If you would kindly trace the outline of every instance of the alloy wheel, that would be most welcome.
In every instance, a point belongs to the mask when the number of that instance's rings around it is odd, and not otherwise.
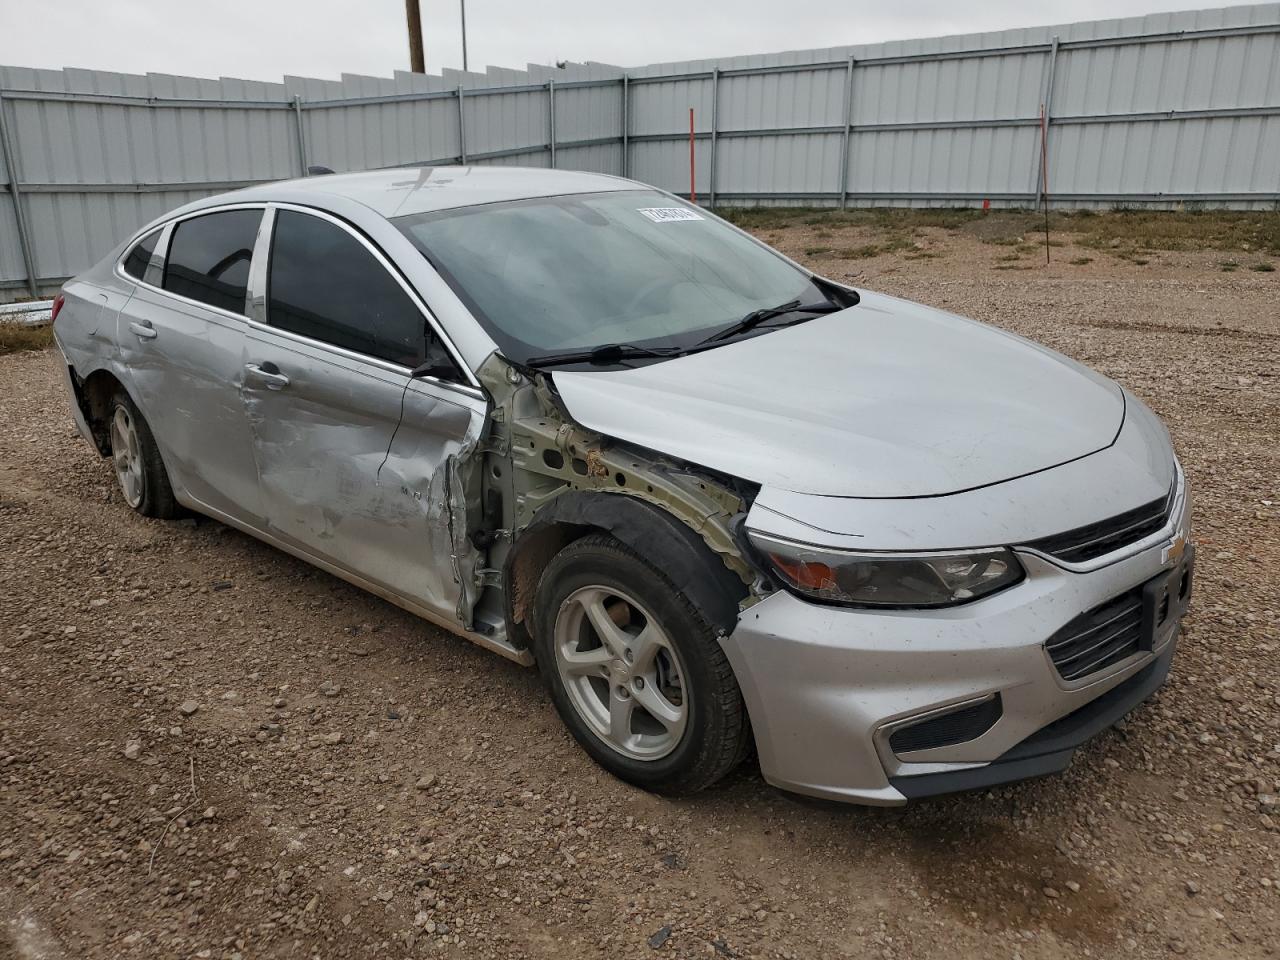
[[[115,409],[111,427],[111,445],[113,464],[122,492],[129,506],[136,509],[142,503],[144,492],[143,467],[138,436],[132,417],[126,407],[120,406]]]
[[[557,615],[553,638],[557,671],[574,709],[600,740],[622,755],[637,760],[657,760],[669,754],[679,745],[690,716],[689,692],[679,654],[658,621],[635,599],[613,587],[589,586],[578,589],[564,600]]]

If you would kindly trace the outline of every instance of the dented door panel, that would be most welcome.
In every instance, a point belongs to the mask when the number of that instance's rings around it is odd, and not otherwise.
[[[140,284],[118,317],[115,334],[136,398],[163,453],[176,492],[194,503],[253,525],[261,522],[262,508],[252,444],[237,394],[242,370],[244,319]]]
[[[470,625],[460,616],[461,582],[476,566],[464,530],[458,529],[456,501],[462,497],[456,464],[474,447],[483,423],[484,401],[440,384],[408,378],[407,374],[379,361],[362,359],[253,323],[246,338],[246,374],[241,397],[252,434],[269,533],[455,623]]]

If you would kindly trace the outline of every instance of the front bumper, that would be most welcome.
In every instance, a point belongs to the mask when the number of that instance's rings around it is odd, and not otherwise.
[[[1018,552],[1028,578],[1013,588],[971,604],[943,610],[871,610],[818,605],[779,591],[744,611],[734,632],[723,641],[751,715],[763,776],[775,786],[810,796],[892,806],[925,796],[984,787],[1062,770],[1075,749],[1148,698],[1167,677],[1185,604],[1177,604],[1144,647],[1123,660],[1073,683],[1060,679],[1044,642],[1072,619],[1163,574],[1191,568],[1192,554],[1170,556],[1170,542],[1189,533],[1189,507],[1184,490],[1167,529],[1129,555],[1091,571],[1069,570],[1034,552]],[[970,740],[921,750],[895,751],[889,740],[904,724],[999,696],[999,719]]]

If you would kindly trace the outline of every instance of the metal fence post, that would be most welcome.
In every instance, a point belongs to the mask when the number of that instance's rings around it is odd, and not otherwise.
[[[465,140],[464,90],[463,86],[459,84],[457,91],[458,116],[459,132],[459,158],[460,164],[465,166],[467,162],[467,154]]]
[[[852,119],[853,77],[855,65],[855,58],[851,55],[847,60],[843,116],[843,131],[840,168],[840,209],[845,209],[847,205],[848,183],[850,156],[850,143]]]
[[[621,176],[626,178],[629,174],[629,74],[624,73],[622,79],[621,125],[622,132],[621,149]]]
[[[31,296],[36,299],[39,295],[38,278],[21,199],[16,157],[8,129],[3,93],[0,90],[0,151],[4,154],[6,171],[9,182],[9,191],[13,205],[20,249],[27,275],[27,286]]]
[[[1045,180],[1044,166],[1047,161],[1049,133],[1051,129],[1051,110],[1057,57],[1059,45],[1059,36],[1053,36],[1045,68],[1042,103],[1044,108],[1044,129],[1043,134],[1044,142],[1036,152],[1035,176],[1036,180],[1034,209],[1039,207],[1042,199]]]
[[[298,149],[300,172],[303,177],[307,176],[309,167],[304,132],[304,121],[300,95],[294,95],[293,100]]]
[[[555,85],[554,79],[550,79],[547,82],[548,98],[550,166],[554,169],[557,163],[556,152],[556,118]]]
[[[717,126],[719,83],[720,71],[718,67],[712,70],[711,123],[709,159],[709,175],[708,208],[714,210],[716,194],[716,170]]]

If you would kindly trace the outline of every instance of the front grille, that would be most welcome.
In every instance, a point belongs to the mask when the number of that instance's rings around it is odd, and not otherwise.
[[[991,728],[1002,717],[1002,700],[997,694],[983,702],[962,708],[898,729],[891,734],[889,742],[891,748],[896,754],[900,754],[958,744],[977,738]]]
[[[1167,496],[1113,517],[1031,542],[1028,546],[1067,562],[1082,562],[1099,557],[1149,536],[1162,528],[1167,521],[1172,500],[1172,491]]]
[[[1073,681],[1117,663],[1140,650],[1143,633],[1143,587],[1139,586],[1074,619],[1048,639],[1046,648],[1063,681]]]

